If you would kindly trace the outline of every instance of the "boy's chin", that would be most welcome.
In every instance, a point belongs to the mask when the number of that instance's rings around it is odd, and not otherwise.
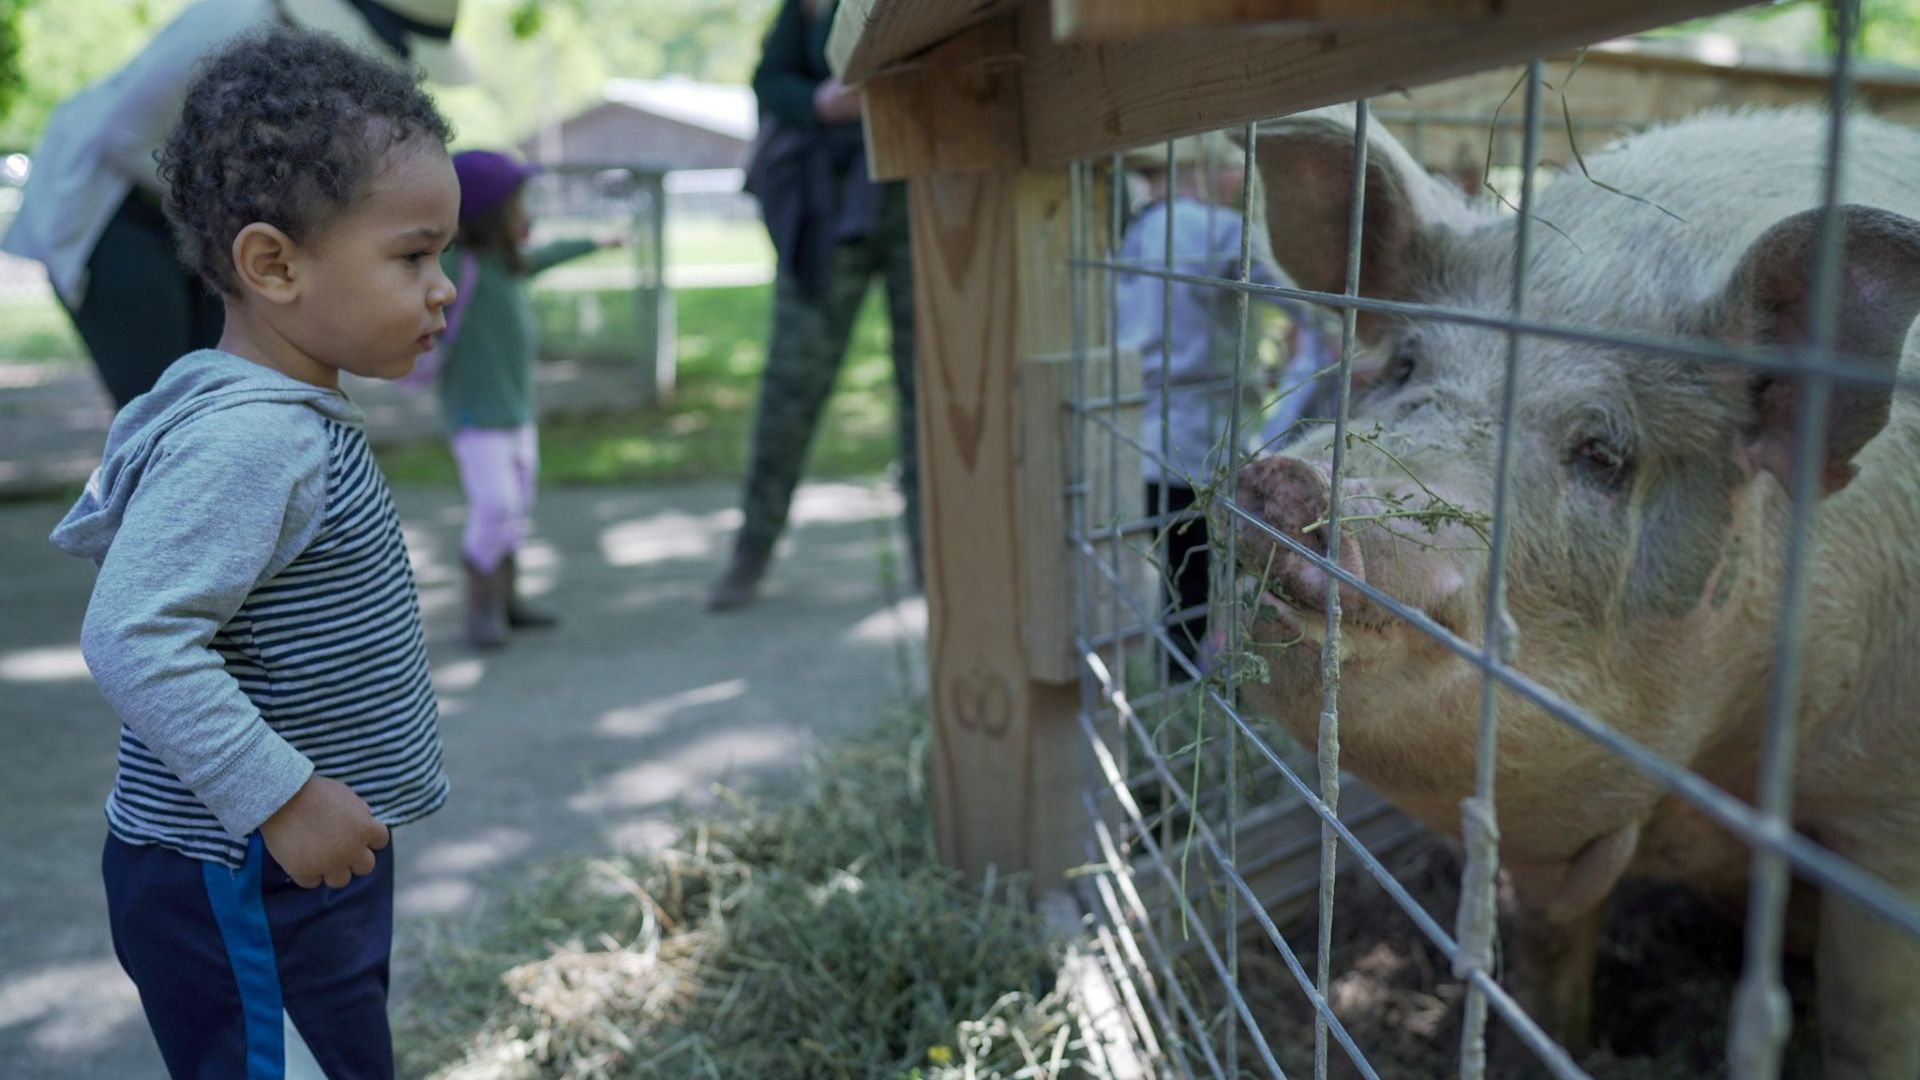
[[[418,355],[408,355],[384,363],[363,365],[351,372],[364,378],[395,382],[412,374],[418,363]]]

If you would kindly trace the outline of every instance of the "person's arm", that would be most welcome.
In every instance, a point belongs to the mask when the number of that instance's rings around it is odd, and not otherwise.
[[[784,0],[763,44],[762,56],[753,78],[753,88],[761,110],[792,127],[809,130],[819,127],[821,122],[814,105],[814,94],[821,81],[807,62],[807,28],[801,0]]]
[[[142,476],[101,567],[82,631],[83,654],[102,692],[133,734],[212,811],[229,835],[245,838],[291,799],[312,776],[313,764],[269,727],[209,643],[260,583],[278,573],[316,531],[324,507],[327,449],[320,424],[288,424],[285,405],[227,409],[176,429]]]
[[[233,5],[209,5],[203,2],[189,7],[162,29],[127,65],[111,77],[115,102],[103,125],[100,147],[103,164],[127,176],[136,184],[152,192],[164,192],[165,185],[158,176],[156,155],[181,113],[186,93],[200,60],[222,42],[249,27],[235,22]]]
[[[529,250],[524,257],[527,275],[532,276],[565,262],[591,253],[606,245],[597,240],[589,238],[577,238],[552,241]]]

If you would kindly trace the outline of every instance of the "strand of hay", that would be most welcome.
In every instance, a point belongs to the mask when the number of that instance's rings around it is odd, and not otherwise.
[[[670,848],[647,858],[573,858],[506,903],[497,927],[474,945],[442,937],[429,946],[428,971],[395,1031],[405,1073],[449,1080],[537,1077],[1054,1078],[1089,1074],[1085,1037],[1052,982],[1059,958],[1013,883],[985,893],[968,889],[935,862],[924,785],[925,719],[915,710],[817,760],[804,797],[760,807],[734,796],[732,813],[688,825]]]

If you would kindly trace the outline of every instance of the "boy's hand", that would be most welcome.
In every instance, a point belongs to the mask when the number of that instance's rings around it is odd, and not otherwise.
[[[315,773],[292,798],[260,826],[264,844],[297,885],[310,889],[324,883],[332,888],[345,887],[354,875],[370,874],[375,868],[374,852],[388,846],[389,829],[373,817],[366,803],[346,785]]]

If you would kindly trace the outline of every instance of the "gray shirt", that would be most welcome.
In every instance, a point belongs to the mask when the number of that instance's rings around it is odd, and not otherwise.
[[[314,387],[229,354],[203,350],[173,364],[153,391],[130,402],[115,419],[102,464],[52,537],[53,543],[100,566],[81,637],[86,663],[122,722],[118,774],[106,810],[111,831],[126,842],[165,845],[194,857],[239,866],[249,836],[317,771],[352,787],[386,825],[404,824],[436,809],[446,797],[435,705],[427,670],[416,590],[390,495],[365,443],[360,412],[341,392]]]

